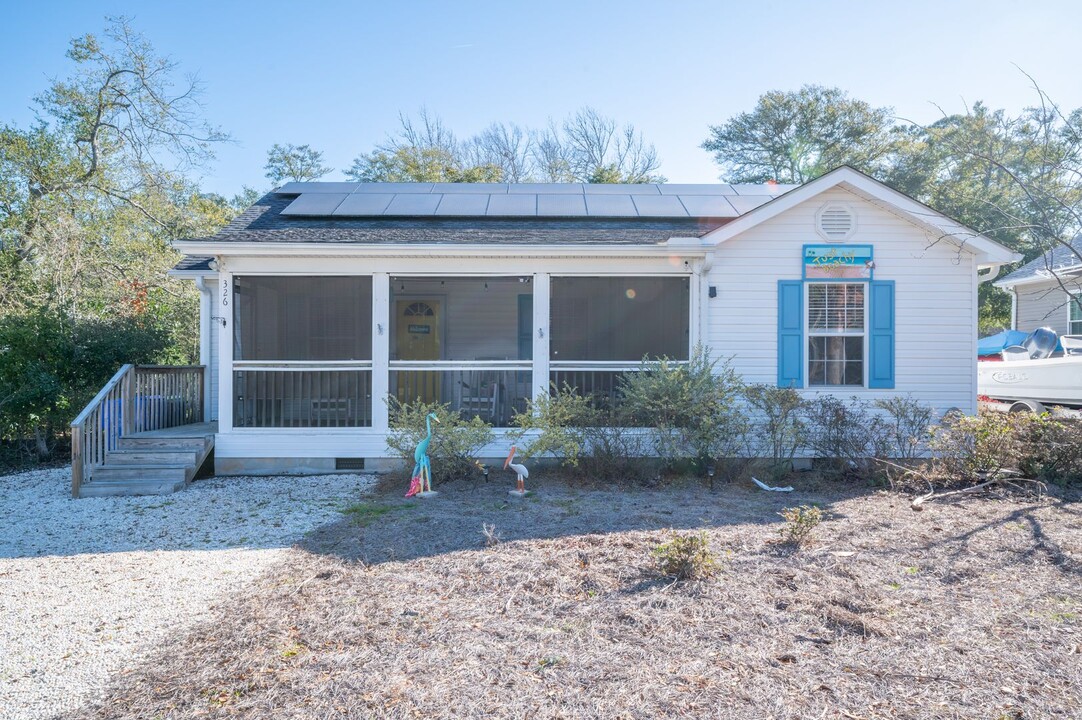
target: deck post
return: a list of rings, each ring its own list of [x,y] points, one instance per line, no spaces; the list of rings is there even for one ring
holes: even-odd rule
[[[121,436],[128,436],[135,432],[135,406],[136,408],[135,396],[136,382],[135,377],[138,372],[138,367],[136,366],[124,376],[121,386],[122,399]]]
[[[81,423],[72,425],[71,430],[72,485],[71,483],[71,490],[73,499],[78,499],[81,485],[83,481],[84,465],[84,459],[82,447],[82,441],[83,427]]]

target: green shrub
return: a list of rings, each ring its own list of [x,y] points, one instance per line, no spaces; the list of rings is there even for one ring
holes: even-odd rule
[[[0,439],[18,445],[25,445],[40,459],[50,457],[58,438],[63,436],[71,421],[123,364],[155,362],[163,357],[170,344],[168,333],[143,319],[120,316],[107,319],[77,319],[44,308],[0,317]]]
[[[753,443],[758,454],[765,456],[768,464],[766,470],[771,480],[776,482],[785,477],[791,470],[793,456],[806,440],[806,427],[802,417],[803,401],[799,393],[791,388],[781,388],[767,384],[754,384],[746,387],[744,395],[755,416],[752,426]]]
[[[670,540],[655,547],[652,552],[653,559],[658,570],[664,575],[676,578],[678,580],[692,580],[706,578],[715,575],[721,566],[709,546],[709,538],[704,530],[697,533],[689,533],[683,534],[673,533]]]
[[[403,403],[393,396],[388,396],[390,431],[387,441],[388,449],[412,468],[415,448],[426,435],[426,416],[433,412],[439,420],[438,424],[433,424],[433,437],[428,449],[431,462],[433,483],[472,477],[477,471],[476,456],[483,447],[493,441],[494,435],[490,424],[476,416],[469,420],[465,420],[447,404],[417,401]]]
[[[626,374],[622,381],[623,410],[628,424],[649,428],[653,450],[667,467],[675,467],[681,460],[690,459],[702,470],[719,458],[731,458],[743,454],[746,449],[748,426],[740,401],[743,383],[727,361],[720,362],[711,358],[709,350],[698,347],[686,364],[665,359],[651,362],[644,361],[639,372]]]
[[[794,547],[799,547],[805,544],[817,527],[821,524],[823,517],[821,510],[813,506],[802,505],[797,507],[785,508],[778,514],[785,520],[785,524],[778,530],[784,544]]]
[[[944,417],[940,424],[932,427],[929,445],[933,455],[931,466],[935,474],[950,481],[971,482],[981,480],[1003,469],[1016,467],[1022,448],[1015,428],[1019,415],[981,409],[976,416],[951,413]]]
[[[512,423],[518,430],[517,435],[520,440],[529,432],[533,438],[521,449],[524,457],[556,456],[573,476],[607,482],[634,482],[642,480],[647,476],[648,463],[643,460],[644,451],[641,437],[636,431],[623,429],[621,422],[610,412],[596,408],[588,397],[582,395],[566,384],[548,395],[529,400],[525,411],[514,415]]]
[[[598,412],[592,406],[588,398],[580,394],[572,387],[566,385],[562,388],[554,388],[552,393],[528,400],[526,409],[521,413],[515,412],[511,424],[520,430],[517,434],[520,439],[529,430],[537,433],[522,450],[523,457],[557,456],[565,467],[577,468],[582,457],[588,450],[588,428],[598,420]]]
[[[1018,468],[1026,477],[1044,481],[1070,483],[1082,479],[1082,423],[1076,420],[1056,418],[1048,414],[1016,413],[1010,415],[1019,447]]]

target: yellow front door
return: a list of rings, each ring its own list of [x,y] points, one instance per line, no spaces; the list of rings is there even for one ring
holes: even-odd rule
[[[441,301],[433,299],[398,299],[396,303],[395,357],[400,360],[418,361],[431,360],[440,360],[442,356],[440,332],[441,324]],[[398,371],[396,395],[403,402],[437,402],[441,401],[441,373],[437,371]]]

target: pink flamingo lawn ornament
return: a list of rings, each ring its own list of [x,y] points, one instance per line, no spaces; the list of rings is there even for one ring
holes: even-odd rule
[[[510,469],[517,474],[517,479],[516,490],[510,492],[514,495],[524,496],[526,492],[524,484],[529,475],[527,468],[521,464],[517,464],[513,462],[517,452],[517,446],[512,446],[505,462],[504,469]]]
[[[431,421],[439,422],[438,417],[433,413],[426,415],[426,425],[427,435],[416,447],[414,456],[415,462],[409,489],[405,496],[407,498],[416,495],[423,497],[433,494],[431,487],[431,477],[430,460],[428,454],[428,448],[432,438]]]

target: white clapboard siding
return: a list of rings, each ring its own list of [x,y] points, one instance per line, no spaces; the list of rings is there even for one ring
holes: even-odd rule
[[[1016,318],[1016,330],[1030,332],[1041,327],[1049,327],[1061,334],[1069,334],[1068,294],[1058,282],[1052,280],[1041,283],[1016,286],[1017,297]],[[1068,290],[1076,293],[1082,291],[1076,281],[1069,280],[1064,283]]]
[[[709,284],[717,288],[717,298],[708,299],[707,340],[716,357],[731,357],[734,369],[748,382],[777,383],[777,280],[801,279],[803,244],[826,243],[815,231],[816,213],[825,205],[840,201],[855,210],[857,231],[846,243],[874,245],[875,278],[896,281],[896,359],[894,391],[853,388],[803,391],[809,397],[829,392],[845,398],[855,396],[868,400],[908,394],[943,411],[955,407],[967,412],[975,411],[975,267],[972,255],[933,238],[911,223],[841,188],[822,194],[719,245],[709,276]]]

